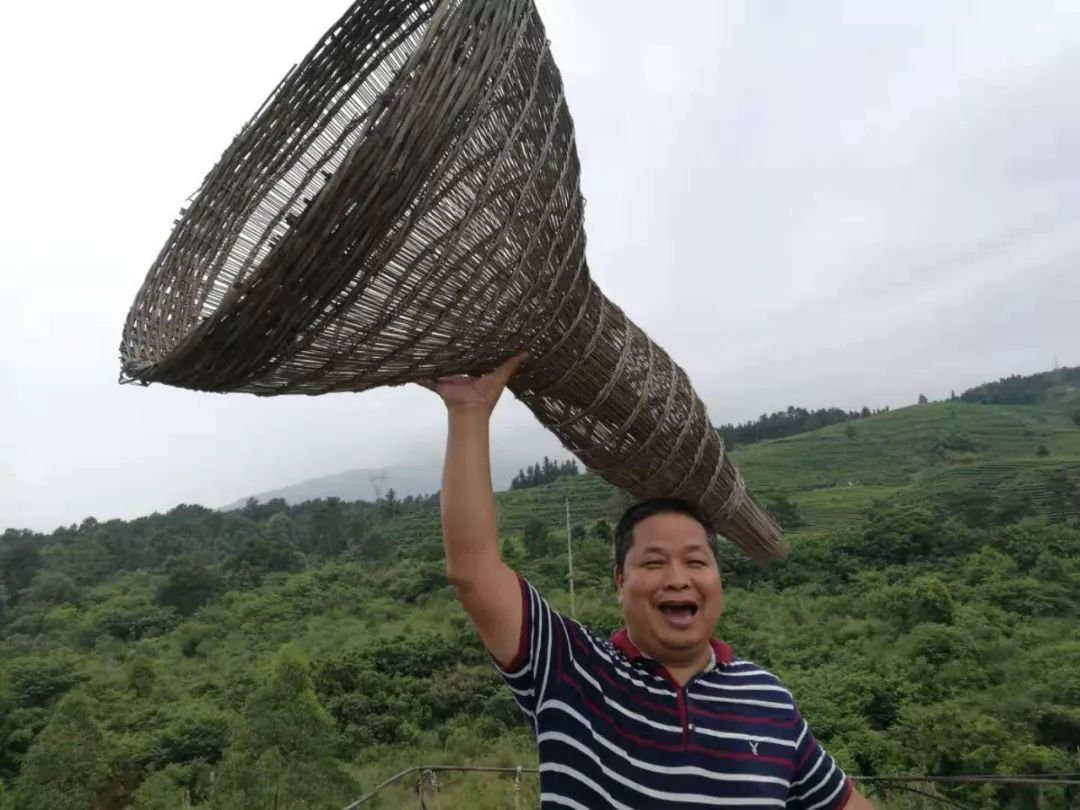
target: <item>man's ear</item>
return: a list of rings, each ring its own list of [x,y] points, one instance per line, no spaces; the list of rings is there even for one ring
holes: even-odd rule
[[[617,593],[617,598],[620,605],[622,604],[623,588],[624,580],[623,571],[617,566],[613,568],[613,577]]]

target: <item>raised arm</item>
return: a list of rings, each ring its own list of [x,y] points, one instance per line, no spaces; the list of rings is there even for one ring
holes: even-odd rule
[[[490,417],[507,383],[525,357],[519,355],[484,377],[444,378],[428,386],[442,397],[448,412],[448,439],[441,494],[441,512],[447,576],[486,647],[499,664],[505,667],[512,663],[518,652],[523,618],[521,587],[516,573],[504,564],[500,556],[494,497],[491,479],[489,437]]]

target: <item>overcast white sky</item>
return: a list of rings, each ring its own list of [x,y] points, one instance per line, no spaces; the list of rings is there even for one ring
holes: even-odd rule
[[[592,273],[604,290],[687,369],[717,424],[788,406],[899,406],[1012,373],[1080,363],[1080,4],[1072,0],[910,2],[727,0],[658,4],[650,0],[547,0],[540,3],[578,129]],[[443,413],[429,392],[413,389],[269,400],[117,385],[117,349],[125,311],[183,202],[267,93],[347,6],[343,0],[189,0],[182,4],[64,1],[6,3],[0,14],[0,156],[0,525],[48,529],[89,516],[128,517],[190,501],[217,506],[240,496],[340,470],[433,459],[442,451]],[[500,407],[495,434],[521,450],[521,464],[557,445],[515,402]]]

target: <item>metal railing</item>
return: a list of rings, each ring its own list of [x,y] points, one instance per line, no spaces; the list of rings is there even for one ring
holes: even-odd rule
[[[885,799],[895,795],[918,797],[919,806],[933,806],[966,810],[982,810],[986,805],[974,805],[963,799],[937,792],[938,785],[946,787],[999,785],[1005,787],[1029,789],[1032,802],[1021,805],[1027,810],[1048,810],[1060,808],[1080,810],[1080,774],[1033,774],[1027,775],[890,776],[852,776],[867,797]],[[445,773],[477,773],[493,775],[514,776],[513,793],[514,810],[523,810],[522,779],[524,774],[537,775],[540,771],[534,767],[498,767],[442,765],[422,765],[405,769],[376,786],[342,810],[356,810],[373,801],[380,793],[404,782],[414,775],[413,790],[419,810],[429,810],[428,799],[438,795],[441,790],[439,775]],[[1050,791],[1060,795],[1066,793],[1065,803],[1048,804]]]

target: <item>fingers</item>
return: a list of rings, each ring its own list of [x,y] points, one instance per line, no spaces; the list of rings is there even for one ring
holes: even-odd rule
[[[527,352],[521,352],[516,355],[488,374],[488,376],[503,385],[514,375],[529,356]],[[415,381],[417,385],[438,393],[441,385],[470,382],[476,381],[481,378],[468,375],[453,375],[431,379]]]
[[[437,390],[440,385],[471,381],[477,378],[466,375],[454,375],[452,376],[445,376],[432,379],[416,380],[415,383],[431,390]]]
[[[496,370],[495,375],[505,384],[518,370],[528,357],[528,352],[521,352],[511,358]]]

